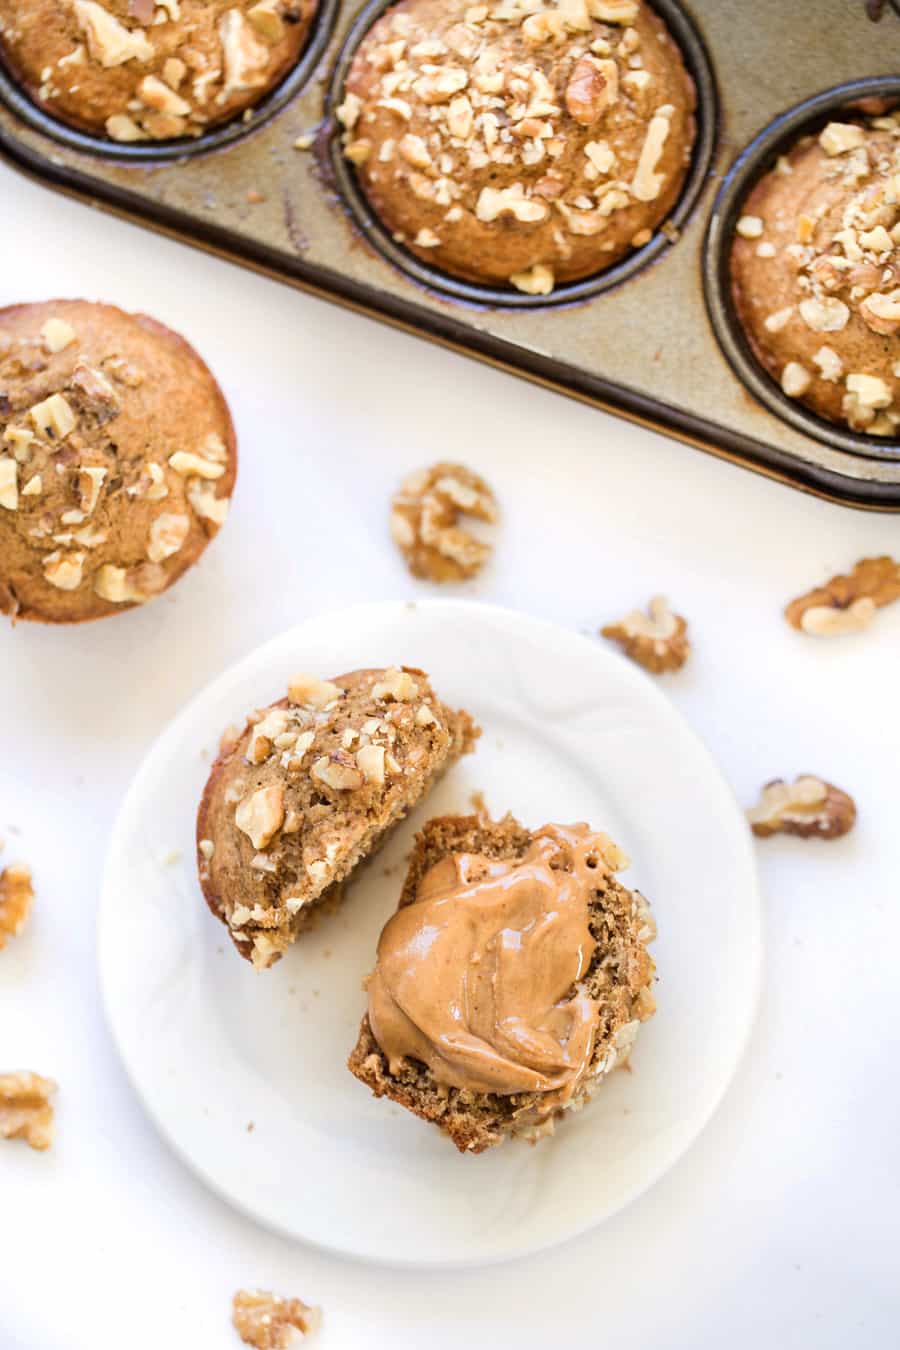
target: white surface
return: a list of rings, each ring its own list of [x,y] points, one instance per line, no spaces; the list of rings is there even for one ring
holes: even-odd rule
[[[40,895],[29,931],[0,955],[0,1062],[53,1073],[60,1081],[58,1144],[48,1156],[0,1144],[3,1250],[0,1344],[20,1350],[235,1350],[228,1300],[241,1283],[271,1285],[325,1305],[323,1349],[458,1350],[460,1344],[536,1350],[591,1333],[616,1350],[884,1349],[896,1342],[900,1099],[897,956],[900,927],[898,806],[900,605],[882,614],[869,634],[826,646],[793,633],[780,616],[783,601],[863,555],[900,548],[900,520],[826,505],[53,196],[0,167],[1,301],[80,293],[148,309],[192,338],[217,372],[233,405],[244,452],[234,516],[206,559],[173,593],[143,610],[78,631],[1,629],[3,790],[4,856],[31,859]],[[406,468],[454,454],[471,460],[493,481],[506,513],[495,566],[468,592],[588,631],[663,587],[691,621],[696,650],[688,668],[661,686],[709,745],[743,802],[774,774],[818,770],[855,793],[862,813],[856,833],[832,845],[778,839],[758,844],[768,904],[763,1008],[733,1087],[699,1141],[661,1183],[595,1233],[551,1253],[468,1275],[389,1272],[331,1258],[268,1234],[208,1194],[159,1139],[128,1085],[102,1020],[95,971],[95,914],[104,849],[123,793],[151,740],[194,692],[254,645],[309,615],[365,599],[421,597],[387,540],[385,500]]]
[[[133,1083],[164,1136],[215,1191],[275,1230],[348,1255],[409,1266],[471,1267],[547,1249],[614,1214],[668,1170],[702,1129],[721,1099],[744,1049],[757,1003],[761,965],[761,912],[755,860],[743,815],[707,752],[652,681],[597,643],[517,612],[457,602],[359,606],[310,620],[257,649],[206,689],[166,729],[137,773],[117,819],[104,874],[98,933],[101,982],[109,1023]],[[622,880],[651,897],[658,924],[659,1014],[642,1028],[628,1073],[614,1073],[587,1110],[571,1116],[537,1149],[520,1141],[476,1158],[462,1156],[433,1129],[363,1089],[344,1068],[366,1003],[360,984],[371,968],[380,929],[393,912],[413,835],[428,816],[468,810],[480,791],[496,817],[508,809],[528,825],[584,819],[607,830],[634,861]],[[380,663],[387,655],[431,673],[443,701],[469,709],[484,730],[475,755],[461,761],[349,887],[344,909],[262,976],[240,959],[203,902],[195,872],[195,809],[224,726],[242,723],[247,710],[275,700],[299,669],[323,676]],[[295,1170],[296,1154],[316,1159],[312,1175]],[[705,969],[701,1012],[695,969]]]

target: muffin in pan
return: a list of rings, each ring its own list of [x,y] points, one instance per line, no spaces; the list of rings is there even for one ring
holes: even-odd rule
[[[329,681],[302,674],[291,680],[286,698],[254,713],[241,733],[227,738],[209,776],[197,816],[198,870],[203,893],[212,913],[225,924],[239,953],[260,969],[270,966],[320,915],[325,903],[339,899],[341,882],[381,845],[387,832],[429,791],[440,776],[463,754],[472,751],[480,731],[468,713],[442,704],[425,673],[414,668],[357,669]]]
[[[0,310],[0,611],[19,618],[60,623],[96,619],[146,601],[166,590],[197,560],[225,520],[236,476],[237,444],[227,403],[207,366],[184,339],[147,316],[128,314],[110,305],[73,300],[23,304]]]
[[[641,1024],[656,1008],[651,991],[655,968],[646,946],[657,934],[647,901],[614,878],[628,860],[608,837],[584,825],[547,825],[532,833],[510,816],[498,822],[472,816],[433,818],[418,835],[397,911],[381,933],[375,970],[367,982],[368,1010],[347,1067],[378,1097],[385,1096],[435,1125],[463,1152],[480,1152],[518,1134],[533,1141],[553,1132],[556,1118],[585,1105],[612,1069],[627,1061]]]
[[[659,16],[642,0],[505,0],[492,4],[470,4],[463,0],[401,0],[376,21],[354,55],[337,115],[343,127],[343,152],[355,166],[363,193],[383,225],[418,258],[457,277],[483,284],[510,284],[527,293],[546,294],[558,283],[580,279],[603,270],[646,241],[675,205],[688,170],[695,133],[695,91],[680,52]]]
[[[900,431],[900,115],[895,114],[828,123],[819,134],[802,137],[753,188],[743,205],[730,255],[731,285],[736,312],[756,356],[787,396],[798,400],[825,419],[876,437],[896,437]]]
[[[316,8],[315,0],[135,0],[0,0],[0,48],[11,70],[46,112],[81,130],[120,142],[155,141],[195,135],[255,105],[294,65],[303,51]]]

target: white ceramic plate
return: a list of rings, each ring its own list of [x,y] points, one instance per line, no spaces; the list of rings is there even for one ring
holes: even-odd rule
[[[100,974],[109,1022],[133,1084],[152,1119],[172,1146],[213,1189],[267,1226],[338,1252],[385,1262],[435,1266],[479,1264],[539,1250],[595,1225],[645,1189],[677,1160],[709,1119],[733,1074],[754,1015],[761,965],[760,903],[748,828],[710,756],[652,680],[601,644],[516,613],[453,601],[369,606],[313,619],[260,648],[202,692],[161,735],[137,775],[117,820],[108,856],[99,919]],[[590,1105],[537,1147],[510,1142],[477,1157],[461,1155],[437,1130],[370,1094],[344,1067],[365,1005],[360,983],[370,969],[378,932],[394,909],[412,834],[429,814],[468,809],[477,789],[495,814],[511,809],[527,825],[583,819],[607,830],[634,860],[624,880],[645,892],[657,914],[658,1014],[641,1030],[630,1073],[615,1073]],[[355,667],[403,663],[429,670],[444,701],[468,707],[485,729],[477,753],[461,762],[354,882],[345,905],[268,972],[254,973],[206,909],[194,874],[194,812],[221,732],[251,709],[282,695],[289,676],[304,669],[326,676]]]

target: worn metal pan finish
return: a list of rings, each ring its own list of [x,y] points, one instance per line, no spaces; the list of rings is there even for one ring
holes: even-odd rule
[[[857,81],[878,77],[873,88],[895,87],[900,18],[886,5],[877,24],[868,17],[866,0],[817,0],[815,32],[825,40],[810,41],[809,14],[780,0],[656,0],[686,52],[698,86],[700,135],[692,173],[674,217],[677,223],[608,275],[564,289],[541,303],[475,287],[464,293],[387,249],[357,199],[345,165],[334,162],[334,121],[329,117],[360,8],[353,0],[325,0],[306,57],[252,117],[177,146],[112,146],[61,127],[32,105],[7,76],[0,72],[0,153],[26,172],[57,188],[364,313],[626,417],[801,489],[868,509],[900,510],[900,458],[892,447],[837,429],[763,394],[760,376],[734,355],[740,344],[726,306],[719,312],[723,244],[739,190],[734,186],[767,127],[799,128],[808,111],[784,113],[813,99],[811,117],[825,110],[816,97],[844,85],[840,98],[852,97]],[[300,137],[315,142],[309,153],[293,148]],[[735,168],[716,204],[723,178]]]

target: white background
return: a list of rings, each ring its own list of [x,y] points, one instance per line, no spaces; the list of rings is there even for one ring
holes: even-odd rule
[[[899,550],[900,520],[827,505],[51,195],[0,167],[0,304],[57,296],[100,298],[152,313],[193,340],[220,380],[234,410],[243,457],[232,519],[204,560],[173,592],[145,609],[72,632],[25,625],[0,630],[0,831],[7,839],[3,862],[22,857],[35,871],[38,898],[28,932],[0,955],[0,1070],[28,1067],[59,1079],[57,1144],[43,1156],[19,1144],[0,1144],[0,1346],[26,1350],[225,1350],[238,1344],[228,1319],[234,1289],[259,1283],[325,1306],[322,1346],[436,1350],[462,1345],[533,1348],[583,1341],[623,1350],[895,1346],[898,1311],[900,1100],[897,948],[900,937],[900,845],[898,841],[900,604],[862,636],[824,644],[795,634],[780,616],[784,601],[867,554]],[[719,1114],[681,1163],[640,1201],[592,1235],[541,1257],[481,1272],[419,1275],[346,1263],[269,1235],[208,1194],[157,1138],[130,1091],[102,1020],[95,970],[95,907],[108,830],[131,774],[154,737],[193,692],[250,648],[306,616],[357,601],[422,595],[388,541],[386,501],[404,471],[441,457],[467,460],[493,482],[505,512],[494,565],[464,593],[530,611],[586,632],[663,589],[691,622],[694,657],[664,688],[711,748],[743,802],[771,776],[814,770],[852,791],[862,813],[854,835],[834,844],[775,839],[758,845],[766,893],[767,953],[762,1007],[748,1053]]]

